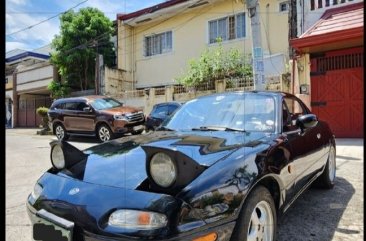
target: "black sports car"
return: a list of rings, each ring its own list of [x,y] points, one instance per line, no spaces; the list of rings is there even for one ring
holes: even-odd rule
[[[275,240],[277,217],[286,211],[296,198],[314,181],[325,188],[332,188],[335,180],[336,152],[335,138],[328,125],[320,120],[295,96],[280,92],[228,92],[201,97],[187,102],[156,131],[138,136],[125,137],[107,142],[81,151],[66,142],[56,141],[51,143],[51,167],[37,182],[27,201],[28,212],[33,224],[33,239],[38,240],[72,240],[76,241],[115,240],[127,241],[138,240],[248,241],[253,240]]]

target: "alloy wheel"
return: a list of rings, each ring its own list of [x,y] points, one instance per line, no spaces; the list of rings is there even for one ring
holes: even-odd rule
[[[55,130],[55,134],[58,139],[61,140],[64,138],[65,134],[64,128],[60,125],[58,125]]]
[[[98,133],[99,135],[99,139],[104,142],[110,140],[111,136],[110,130],[107,127],[103,126],[101,128],[100,126]]]
[[[329,173],[328,171],[329,175],[329,179],[332,183],[334,181],[336,173],[336,167],[335,156],[335,152],[334,147],[331,147],[329,155],[328,163]]]
[[[273,224],[273,213],[271,208],[269,204],[265,201],[260,201],[255,207],[251,215],[250,223],[249,223],[247,235],[247,240],[250,241],[272,241],[274,229]]]

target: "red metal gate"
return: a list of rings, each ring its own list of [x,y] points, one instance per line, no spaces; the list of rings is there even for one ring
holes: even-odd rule
[[[327,121],[337,137],[363,137],[364,125],[364,106],[363,102],[364,98],[363,48],[359,48],[346,51],[333,53],[329,53],[324,57],[311,59],[312,66],[311,87],[311,100],[312,112],[317,115],[319,119]]]
[[[21,127],[38,127],[41,123],[42,122],[41,118],[37,115],[36,110],[39,107],[44,106],[48,108],[49,108],[52,102],[50,98],[51,97],[37,97],[35,98],[22,99],[19,101],[18,118],[18,126]]]

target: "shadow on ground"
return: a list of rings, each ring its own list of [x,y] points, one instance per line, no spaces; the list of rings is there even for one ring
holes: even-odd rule
[[[359,230],[353,230],[337,228],[342,215],[355,191],[354,187],[344,178],[338,177],[336,180],[334,189],[328,190],[316,188],[311,188],[301,195],[281,218],[278,223],[277,237],[277,241],[331,241],[335,231],[347,234],[359,233]]]

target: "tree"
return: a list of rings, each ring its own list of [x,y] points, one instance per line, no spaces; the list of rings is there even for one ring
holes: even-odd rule
[[[103,13],[97,9],[88,7],[81,9],[76,13],[72,10],[65,13],[60,16],[60,34],[55,36],[52,42],[52,46],[55,51],[51,55],[51,61],[59,70],[62,80],[66,81],[72,89],[83,90],[94,88],[95,66],[97,53],[104,55],[104,62],[107,66],[111,66],[114,58],[113,45],[110,39],[114,31],[112,21],[105,17]]]
[[[190,87],[195,87],[203,83],[206,83],[220,79],[231,78],[252,77],[252,66],[247,63],[251,56],[246,56],[237,49],[232,48],[226,52],[222,45],[222,39],[217,39],[218,45],[215,49],[214,47],[205,50],[198,59],[194,59],[190,60],[189,64],[189,68],[187,72],[183,75],[177,78],[177,81],[185,86]]]

